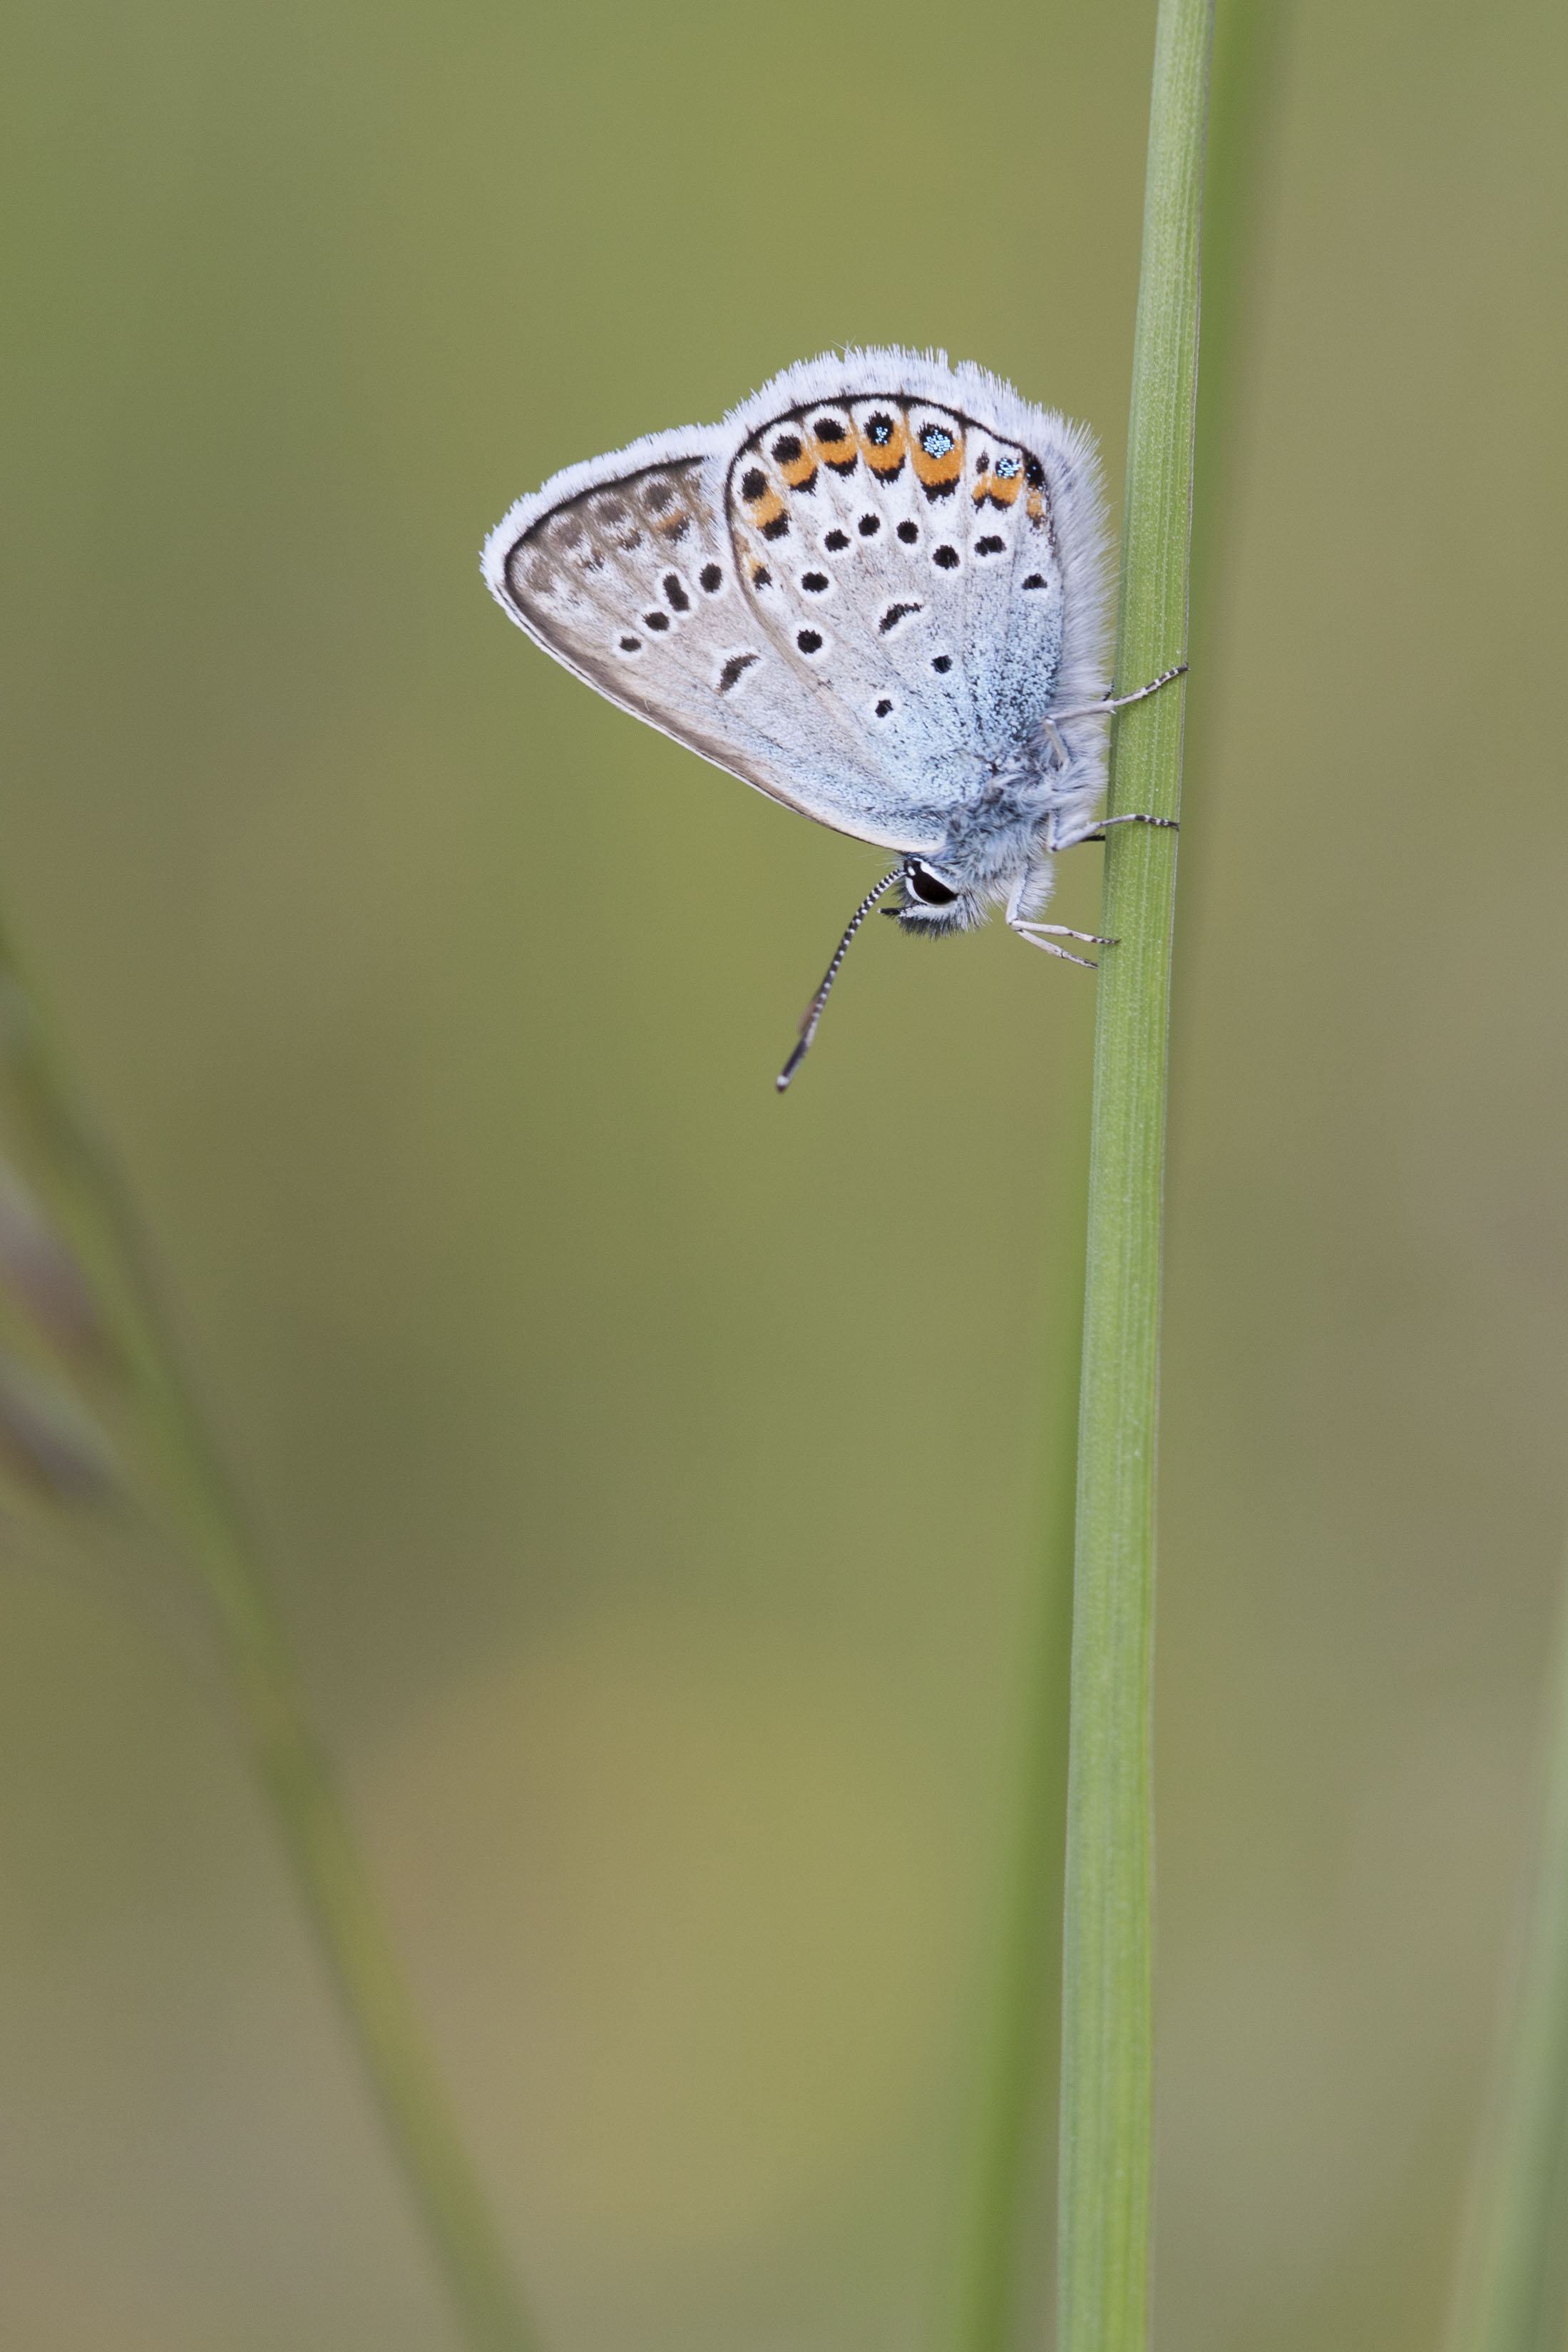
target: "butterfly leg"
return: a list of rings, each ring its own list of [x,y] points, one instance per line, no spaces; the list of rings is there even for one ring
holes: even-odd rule
[[[1179,821],[1136,813],[1130,813],[1099,820],[1093,830],[1072,835],[1051,844],[1052,853],[1059,853],[1072,846],[1103,843],[1108,826],[1130,824],[1145,824],[1157,829],[1180,830]]]
[[[1044,951],[1090,970],[1098,969],[1095,961],[1078,957],[1058,944],[1052,940],[1040,936],[1034,928],[1020,924],[1012,926],[1016,934],[1028,943]],[[1076,937],[1082,936],[1074,933],[1069,935]]]
[[[1073,709],[1054,710],[1047,714],[1042,723],[1045,732],[1060,746],[1060,741],[1051,722],[1100,715],[1110,715],[1147,698],[1186,673],[1189,666],[1185,662],[1163,672],[1150,682],[1120,697],[1114,696],[1108,688],[1106,694],[1090,704]]]
[[[1029,878],[1027,867],[1014,885],[1008,903],[1006,920],[1016,935],[1045,951],[1089,969],[1098,968],[1091,960],[1082,959],[1054,944],[1054,938],[1070,938],[1085,944],[1116,944],[1115,940],[1102,935],[1087,934],[1064,926],[1034,922],[1022,917],[1021,908]]]

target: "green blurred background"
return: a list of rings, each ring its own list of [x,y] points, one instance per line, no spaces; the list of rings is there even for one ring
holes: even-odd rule
[[[868,938],[800,1085],[780,1104],[771,1077],[840,924],[883,860],[771,806],[601,702],[526,645],[482,594],[477,545],[508,501],[569,461],[730,405],[785,362],[849,339],[944,345],[1095,425],[1120,478],[1152,42],[1150,0],[797,6],[16,0],[2,103],[8,283],[3,898],[88,1095],[129,1170],[477,2154],[556,2352],[925,2352],[952,2305],[1030,1604],[1051,1506],[1040,1438],[1071,1293],[1092,982],[991,932],[936,953]],[[1546,0],[1301,0],[1270,152],[1235,515],[1207,675],[1195,678],[1177,969],[1157,1706],[1162,2036],[1157,2328],[1164,2352],[1396,2352],[1433,2343],[1524,1843],[1537,1698],[1568,1502],[1568,1137],[1562,252],[1568,26]],[[451,2326],[255,1795],[156,1566],[77,1517],[9,1506],[0,1595],[0,2337],[21,2352],[452,2352]],[[1065,920],[1093,917],[1090,854],[1062,889]]]

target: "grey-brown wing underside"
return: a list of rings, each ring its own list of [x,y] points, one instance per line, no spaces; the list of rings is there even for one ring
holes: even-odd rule
[[[901,851],[931,848],[941,835],[941,824],[911,811],[889,777],[863,766],[836,712],[782,651],[758,604],[722,515],[707,494],[714,461],[698,457],[657,463],[628,476],[580,489],[527,520],[502,549],[486,551],[486,574],[515,616],[547,651],[608,698],[782,803],[844,832]]]

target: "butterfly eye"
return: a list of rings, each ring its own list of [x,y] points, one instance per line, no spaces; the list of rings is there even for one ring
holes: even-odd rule
[[[954,903],[958,894],[919,866],[912,866],[905,869],[908,886],[917,898],[929,905],[941,906]]]

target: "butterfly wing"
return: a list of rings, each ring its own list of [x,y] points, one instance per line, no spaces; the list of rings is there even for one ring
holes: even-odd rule
[[[954,805],[1039,740],[1040,719],[1064,688],[1074,697],[1100,682],[1106,571],[1096,462],[1089,437],[980,372],[895,351],[832,356],[787,371],[719,426],[664,435],[563,474],[513,509],[486,546],[485,576],[504,607],[547,651],[611,698],[775,799],[851,835],[905,853],[939,848]]]
[[[549,653],[607,697],[771,797],[821,821],[904,851],[929,847],[939,834],[928,824],[908,833],[881,806],[887,790],[879,777],[868,796],[853,737],[847,740],[833,709],[807,688],[760,611],[756,583],[743,571],[724,517],[723,490],[730,437],[720,429],[664,436],[567,472],[514,509],[486,546],[486,577],[506,610]]]

